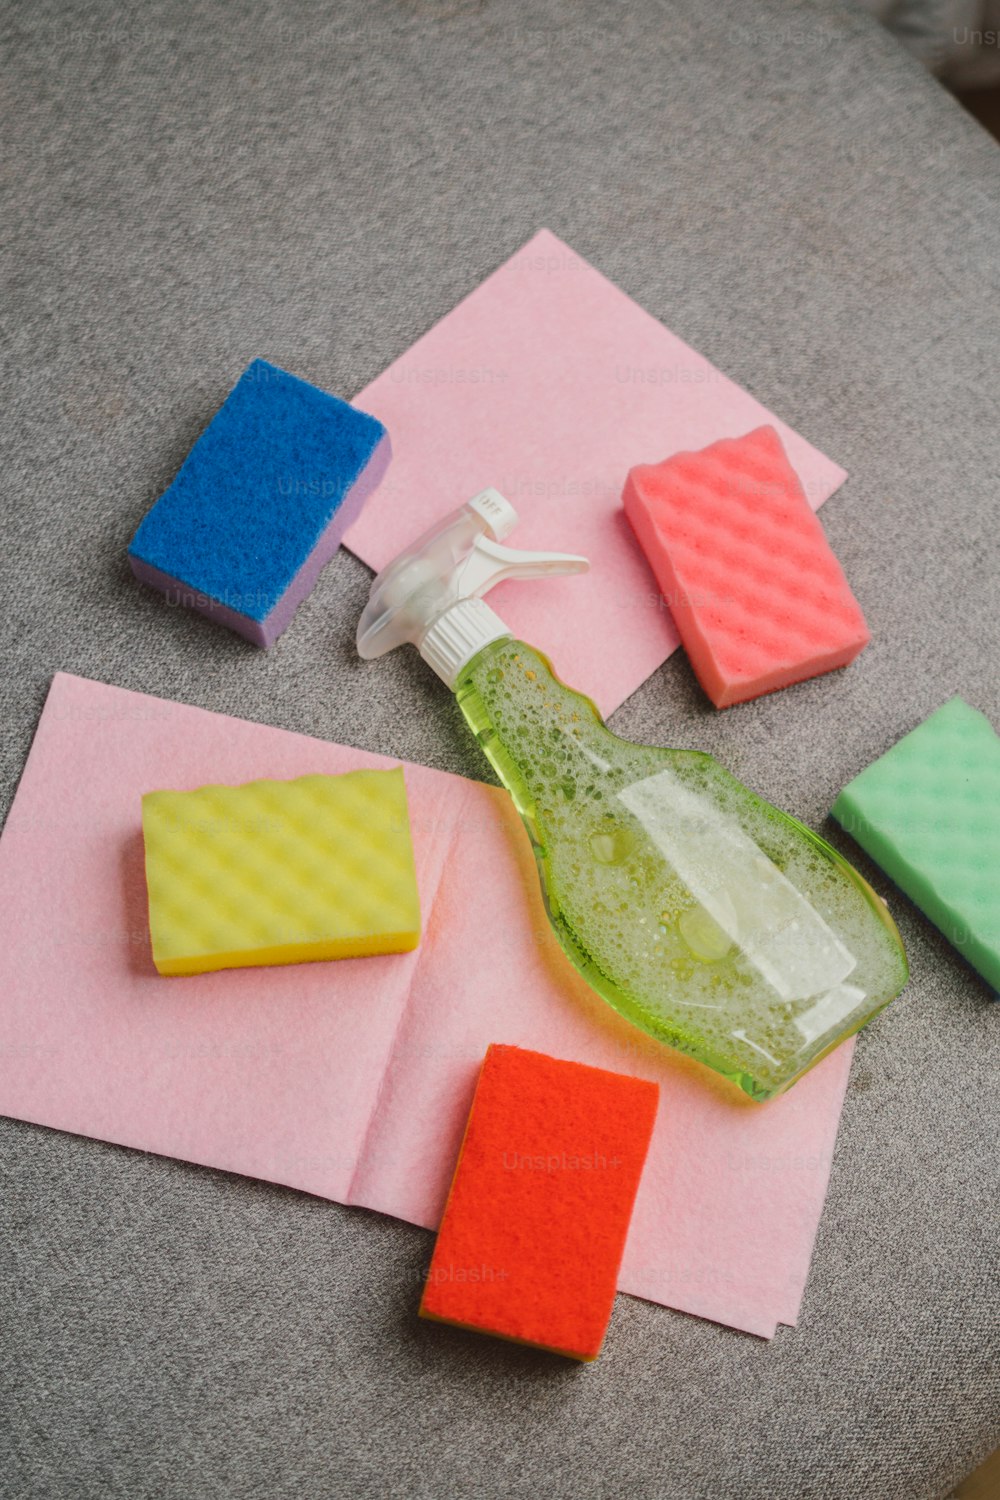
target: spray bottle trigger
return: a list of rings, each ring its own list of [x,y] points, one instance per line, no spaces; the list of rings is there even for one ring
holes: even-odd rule
[[[480,598],[498,583],[506,579],[528,579],[539,577],[578,574],[589,569],[589,560],[584,556],[509,548],[482,536],[476,542],[462,570],[458,586],[459,598]]]

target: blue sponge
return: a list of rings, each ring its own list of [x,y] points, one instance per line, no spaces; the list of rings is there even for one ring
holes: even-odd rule
[[[164,592],[170,601],[200,610],[262,646],[270,646],[284,630],[385,471],[390,455],[388,435],[380,421],[259,358],[248,367],[213,420],[197,441],[172,484],[143,519],[128,549],[132,570],[140,580]]]

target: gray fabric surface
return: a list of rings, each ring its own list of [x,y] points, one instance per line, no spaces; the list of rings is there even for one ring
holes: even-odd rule
[[[592,0],[354,0],[338,7],[162,1],[132,8],[26,2],[6,8],[5,293],[2,789],[12,795],[52,671],[58,668],[479,776],[486,771],[449,697],[411,653],[365,669],[351,649],[369,574],[341,553],[275,652],[268,656],[133,585],[123,554],[129,536],[245,363],[259,354],[346,396],[358,389],[539,227],[546,225],[852,472],[823,519],[872,624],[875,641],[850,671],[720,715],[705,705],[682,658],[672,660],[615,715],[621,734],[713,750],[742,778],[851,848],[823,818],[838,787],[955,690],[1000,721],[995,449],[999,151],[869,17],[828,4],[601,5]],[[1000,1005],[904,899],[895,900],[913,971],[908,995],[861,1036],[800,1326],[767,1343],[621,1296],[603,1357],[592,1369],[428,1325],[413,1316],[431,1236],[406,1225],[238,1178],[2,1121],[2,1490],[12,1496],[597,1496],[921,1500],[942,1496],[998,1442],[997,1163]]]

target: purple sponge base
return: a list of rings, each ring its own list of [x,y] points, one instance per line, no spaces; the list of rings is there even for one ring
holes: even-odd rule
[[[383,478],[391,457],[390,439],[387,433],[376,446],[364,470],[336,510],[311,551],[281,596],[262,619],[257,619],[221,601],[194,589],[183,580],[165,573],[130,553],[131,570],[140,582],[164,594],[169,603],[194,610],[238,633],[257,646],[269,648],[289,625],[298,607],[314,587],[321,571],[339,549],[345,532],[358,518],[368,498]]]

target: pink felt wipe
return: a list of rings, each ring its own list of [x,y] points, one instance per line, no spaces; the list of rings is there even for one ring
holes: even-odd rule
[[[622,487],[631,467],[771,423],[778,431],[813,509],[841,485],[846,473],[657,321],[550,232],[541,231],[355,398],[357,406],[381,419],[391,434],[394,457],[386,476],[345,538],[348,547],[378,571],[434,522],[485,487],[496,486],[522,516],[509,545],[585,554],[594,565],[589,573],[572,578],[501,584],[488,601],[517,636],[546,651],[563,680],[592,697],[606,716],[621,704],[677,648],[678,634],[620,506]]]
[[[382,757],[61,674],[55,677],[0,845],[0,895],[7,935],[0,951],[0,1113],[285,1184],[331,1199],[377,1209],[431,1228],[439,1223],[482,1059],[490,1042],[508,1043],[658,1081],[662,1099],[619,1278],[620,1289],[765,1336],[796,1319],[823,1200],[850,1061],[850,1047],[839,1048],[785,1096],[761,1106],[745,1099],[719,1078],[631,1028],[577,978],[547,927],[526,835],[505,792],[411,764],[405,772],[425,930],[419,949],[403,955],[162,979],[152,968],[139,811],[143,791],[388,766]]]
[[[622,495],[625,509],[671,611],[694,670],[713,703],[720,709],[842,666],[853,660],[870,638],[864,617],[773,427],[763,426],[738,439],[720,441],[697,453],[681,452],[659,464],[632,468]]]

